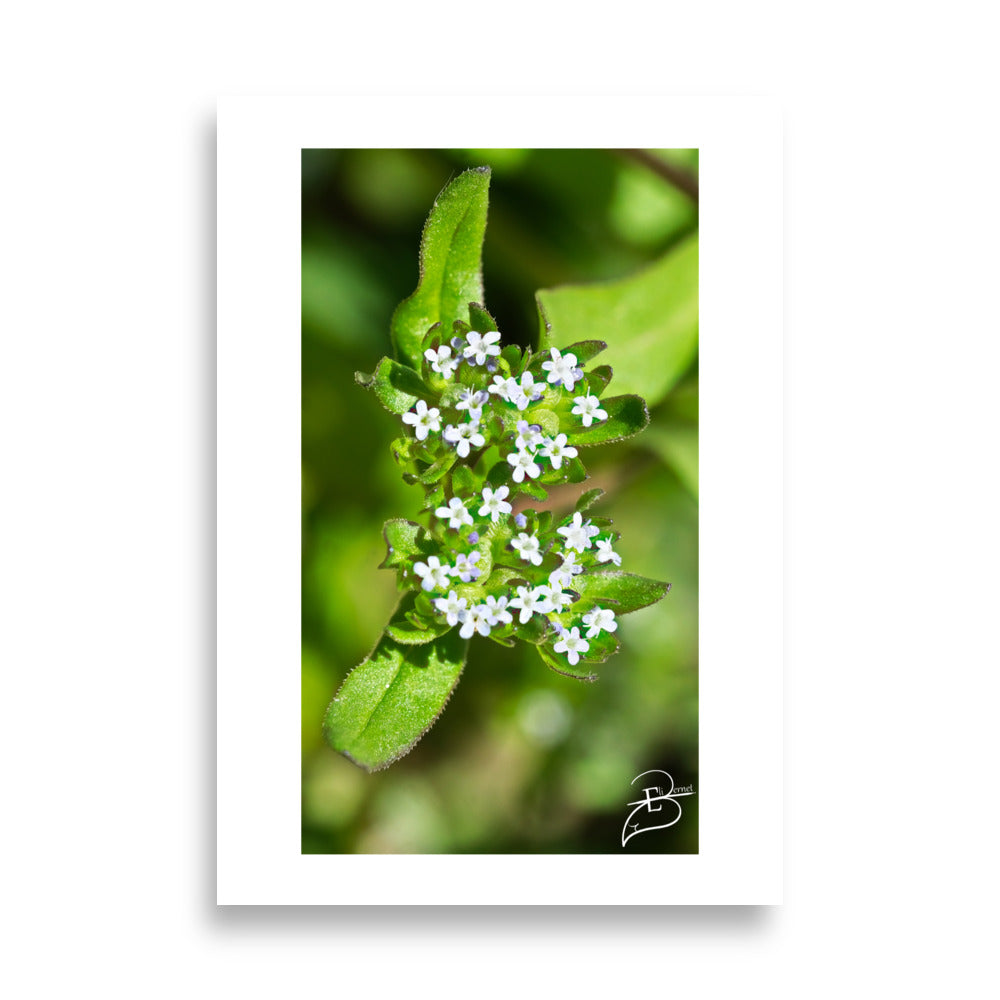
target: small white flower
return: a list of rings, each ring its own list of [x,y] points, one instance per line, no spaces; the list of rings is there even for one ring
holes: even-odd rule
[[[553,438],[545,438],[540,454],[549,459],[554,469],[560,469],[563,459],[569,460],[578,456],[578,449],[568,445],[567,434],[560,434]]]
[[[547,614],[553,610],[553,606],[543,591],[541,587],[532,588],[525,586],[518,586],[516,590],[517,596],[509,602],[509,608],[520,608],[519,621],[523,625],[529,621],[533,613]]]
[[[548,372],[547,381],[552,384],[557,384],[562,382],[562,372],[565,366],[559,350],[554,347],[550,349],[550,360],[542,363],[542,369]]]
[[[554,652],[567,654],[570,665],[575,665],[579,662],[580,654],[589,650],[589,643],[579,635],[579,627],[574,627],[567,632],[565,631],[553,646]]]
[[[470,389],[461,390],[458,401],[455,405],[455,409],[472,411],[477,409],[481,411],[482,408],[489,399],[489,393],[482,391],[478,391]]]
[[[615,566],[620,566],[622,562],[622,557],[613,551],[611,539],[606,540],[598,539],[596,543],[598,550],[597,559],[598,563],[613,562]]]
[[[511,396],[512,392],[519,391],[519,387],[516,379],[512,377],[508,378],[498,375],[493,377],[493,383],[488,388],[488,392],[498,396],[508,402],[512,401]]]
[[[481,570],[474,565],[480,559],[481,553],[475,550],[467,555],[463,554],[459,554],[456,558],[455,566],[451,568],[451,574],[466,583],[474,581],[481,575]]]
[[[457,497],[453,497],[449,502],[448,506],[443,506],[436,509],[435,513],[438,518],[449,518],[449,527],[455,529],[459,529],[466,524],[470,525],[474,523],[471,515],[466,509],[463,501]]]
[[[510,394],[510,401],[516,404],[517,408],[523,412],[531,403],[541,399],[544,391],[544,385],[534,382],[534,377],[532,373],[527,371],[522,374],[520,382]]]
[[[460,632],[460,637],[468,639],[477,631],[484,636],[489,636],[491,629],[489,619],[490,610],[484,603],[470,607],[466,613],[466,617]]]
[[[540,544],[539,540],[535,535],[522,532],[511,541],[511,546],[518,552],[521,559],[530,562],[536,566],[540,565],[543,560],[540,550]]]
[[[524,450],[534,453],[543,442],[544,438],[539,425],[533,425],[524,420],[520,420],[517,424],[517,429],[518,433],[515,441],[515,445],[518,450]]]
[[[492,626],[496,626],[502,624],[511,624],[513,620],[511,613],[507,609],[508,599],[505,595],[498,598],[491,596],[487,596],[486,601],[486,605],[488,609],[487,616],[488,623]]]
[[[410,411],[402,415],[403,423],[414,427],[415,436],[419,440],[425,440],[428,436],[429,431],[440,431],[440,411],[436,408],[429,408],[424,400],[418,400],[415,407],[415,412]]]
[[[576,356],[571,353],[561,355],[557,348],[550,348],[550,360],[542,363],[542,369],[548,372],[547,381],[554,385],[564,385],[570,391],[578,380],[582,379],[583,374],[578,365]]]
[[[442,375],[444,379],[449,379],[461,363],[461,359],[453,356],[451,348],[445,344],[435,349],[427,349],[423,354],[434,371]]]
[[[457,425],[448,425],[442,435],[447,442],[455,444],[458,455],[464,458],[470,454],[471,447],[479,448],[485,445],[485,438],[478,430],[478,423],[468,423]]]
[[[612,634],[618,627],[613,610],[598,607],[594,608],[592,612],[582,617],[583,624],[589,627],[586,633],[586,639],[598,637],[602,630]]]
[[[414,566],[414,571],[416,575],[422,578],[422,588],[427,591],[436,590],[444,590],[447,586],[450,573],[450,567],[442,564],[437,556],[429,556],[427,562],[417,562]]]
[[[576,383],[584,378],[583,371],[578,367],[572,367],[566,371],[562,381],[567,390],[572,391]],[[573,358],[573,355],[568,355],[569,358]]]
[[[538,589],[542,592],[543,596],[551,603],[554,611],[558,613],[565,607],[573,603],[574,598],[571,594],[563,592],[562,587],[550,583],[541,585]]]
[[[493,523],[497,523],[503,514],[509,514],[512,510],[511,504],[505,501],[510,491],[508,486],[501,486],[495,491],[486,486],[482,492],[484,504],[477,513],[483,517],[489,515]]]
[[[489,356],[498,356],[500,352],[499,342],[501,338],[499,332],[493,331],[483,334],[471,330],[466,336],[468,344],[464,350],[464,357],[471,360],[473,364],[478,365],[485,364]]]
[[[571,551],[563,554],[563,561],[560,567],[551,572],[548,579],[551,585],[561,587],[570,587],[573,581],[573,577],[583,572],[585,567],[576,563],[576,554]]]
[[[519,483],[524,481],[526,475],[533,480],[541,475],[541,469],[529,452],[519,451],[508,454],[507,461],[513,467],[512,478]]]
[[[433,599],[433,603],[439,612],[445,615],[448,625],[453,626],[464,620],[466,616],[467,599],[458,597],[455,591],[451,590],[446,598]]]
[[[594,421],[602,421],[608,418],[608,412],[601,408],[600,401],[595,395],[574,397],[574,406],[571,411],[572,414],[580,416],[584,426],[589,428]]]
[[[581,513],[577,510],[570,525],[558,528],[557,532],[565,537],[564,543],[566,547],[582,552],[592,547],[592,538],[599,533],[599,529],[591,525],[589,521],[583,522]]]

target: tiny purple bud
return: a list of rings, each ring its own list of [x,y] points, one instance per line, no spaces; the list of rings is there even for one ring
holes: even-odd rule
[[[527,519],[525,515],[519,512],[515,517],[515,523],[517,527],[522,529],[527,526]]]
[[[479,541],[480,537],[479,533],[473,530],[468,537],[469,544],[475,544]]]
[[[464,347],[464,342],[462,338],[456,336],[452,338],[451,342],[451,346],[456,349]]]
[[[557,387],[562,385],[562,381],[561,379],[557,379],[552,382],[553,386]]]
[[[487,362],[487,372],[493,374],[497,369],[497,365],[491,356]]]

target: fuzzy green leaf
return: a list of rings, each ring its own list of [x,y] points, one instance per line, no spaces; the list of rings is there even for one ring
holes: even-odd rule
[[[573,588],[579,592],[581,599],[588,603],[601,604],[607,601],[616,615],[626,614],[654,604],[665,596],[671,588],[671,584],[621,571],[613,570],[584,573],[574,579]]]
[[[437,198],[424,226],[419,252],[419,278],[416,290],[396,308],[391,321],[391,335],[397,357],[415,367],[420,364],[420,348],[424,334],[432,324],[441,322],[449,329],[453,321],[468,318],[468,305],[483,300],[481,261],[487,214],[490,171],[488,167],[479,167],[464,172],[447,185]]]
[[[572,353],[576,357],[579,364],[584,364],[603,351],[607,349],[608,345],[605,341],[599,340],[589,340],[574,343],[560,349],[562,354]]]
[[[600,398],[607,388],[613,377],[613,372],[612,368],[606,365],[602,365],[591,370],[586,373],[586,378],[590,393]]]
[[[483,306],[475,302],[471,302],[468,307],[469,317],[469,324],[472,330],[482,333],[498,330],[496,322],[493,318]]]
[[[519,623],[519,618],[515,617],[517,637],[527,642],[538,645],[544,642],[552,634],[546,618],[539,614],[533,614],[529,621],[523,625]]]
[[[541,326],[539,350],[545,350],[571,331],[609,337],[607,363],[613,367],[616,383],[621,390],[643,396],[652,406],[661,401],[692,362],[698,347],[698,241],[696,236],[684,241],[647,269],[622,281],[582,286],[568,286],[537,292]]]
[[[355,381],[360,385],[374,392],[379,401],[385,409],[394,414],[401,415],[413,407],[418,399],[432,400],[434,395],[415,370],[388,358],[382,358],[374,374],[355,372]]]
[[[422,645],[405,646],[388,635],[383,635],[373,652],[347,676],[327,710],[323,727],[324,738],[330,746],[370,772],[383,769],[407,753],[434,723],[447,703],[464,667],[469,642],[460,638],[458,629],[450,629],[445,634]]]
[[[406,566],[415,558],[426,553],[425,531],[419,524],[403,519],[390,519],[384,525],[383,534],[387,547],[387,555],[378,568],[396,569]]]
[[[523,370],[524,360],[524,356],[520,348],[515,344],[509,344],[502,349],[500,357],[507,363],[513,376],[520,376]]]
[[[413,621],[411,616],[401,615],[397,613],[386,629],[387,634],[397,642],[403,645],[422,645],[434,640],[448,631],[451,627],[443,620],[434,620],[423,627]]]
[[[585,512],[604,495],[604,489],[596,488],[587,491],[582,494],[577,501],[574,507],[574,511]]]
[[[457,452],[449,449],[424,471],[419,474],[417,478],[419,482],[425,485],[431,485],[442,479],[451,469],[458,457]]]
[[[643,399],[633,395],[611,397],[603,400],[601,406],[609,414],[606,419],[587,428],[572,431],[568,436],[571,444],[580,447],[587,447],[620,441],[635,435],[641,431],[648,425],[650,418],[649,411]]]
[[[551,647],[546,645],[537,645],[536,648],[539,655],[545,664],[558,673],[581,681],[592,682],[598,680],[597,675],[590,672],[583,663],[579,663],[575,666],[570,665],[565,654],[556,654]]]
[[[581,659],[588,663],[603,663],[618,651],[620,643],[616,633],[602,632],[599,636],[585,640],[590,644],[587,652],[581,654]],[[585,635],[586,629],[581,627],[581,634]]]
[[[531,480],[526,478],[521,484],[514,484],[515,489],[539,501],[545,501],[548,497],[548,492],[537,481]]]
[[[479,479],[467,465],[457,465],[452,472],[452,490],[455,495],[466,496],[479,491],[480,487]]]

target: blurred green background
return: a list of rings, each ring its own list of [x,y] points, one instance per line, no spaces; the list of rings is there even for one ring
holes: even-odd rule
[[[697,150],[315,150],[302,153],[302,850],[306,853],[618,853],[634,777],[649,768],[667,770],[678,785],[698,784],[698,657],[697,358],[663,398],[653,401],[651,426],[629,444],[587,450],[585,458],[592,480],[573,492],[599,485],[609,491],[593,512],[614,517],[624,569],[673,583],[663,602],[621,620],[622,651],[598,668],[600,680],[587,685],[549,671],[528,645],[506,649],[478,636],[473,638],[465,671],[441,718],[409,755],[385,771],[369,775],[324,745],[320,731],[324,710],[346,673],[372,649],[396,602],[394,574],[376,568],[385,555],[381,527],[386,518],[416,516],[423,493],[403,484],[387,447],[401,424],[353,381],[354,370],[370,371],[388,353],[391,311],[416,287],[419,234],[433,199],[453,175],[470,166],[491,165],[493,172],[484,258],[485,302],[508,343],[534,344],[537,333],[534,293],[538,288],[624,278],[674,250],[697,232]],[[698,799],[685,798],[683,818],[675,827],[634,837],[624,850],[631,853],[693,853],[698,851]],[[582,335],[555,329],[556,344],[567,345]],[[611,326],[583,334],[616,342]]]

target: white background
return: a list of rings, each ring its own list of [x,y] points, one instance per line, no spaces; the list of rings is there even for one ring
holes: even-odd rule
[[[759,904],[781,902],[782,828],[781,684],[782,504],[781,447],[781,139],[778,115],[769,101],[741,99],[434,99],[439,122],[421,122],[422,100],[231,98],[220,101],[218,123],[218,601],[217,606],[218,902],[225,904],[443,903],[452,904]],[[489,147],[575,145],[582,140],[606,148],[675,146],[699,148],[699,183],[705,194],[699,222],[700,373],[699,448],[699,849],[696,855],[633,856],[532,855],[366,857],[301,855],[300,693],[294,669],[301,652],[300,333],[301,149],[332,146]]]
[[[926,8],[872,1],[827,7],[797,4],[623,5],[596,14],[515,3],[450,19],[424,5],[359,14],[328,4],[38,5],[8,13],[1,42],[4,115],[0,227],[2,245],[3,611],[6,973],[19,996],[48,996],[94,983],[106,997],[232,994],[270,996],[398,989],[414,995],[581,990],[590,997],[657,980],[690,996],[984,995],[995,988],[990,921],[996,887],[994,795],[998,579],[996,439],[998,216],[994,35],[978,2]],[[213,666],[214,103],[218,94],[422,93],[766,95],[782,107],[785,141],[785,756],[785,906],[779,909],[404,911],[214,907]]]

